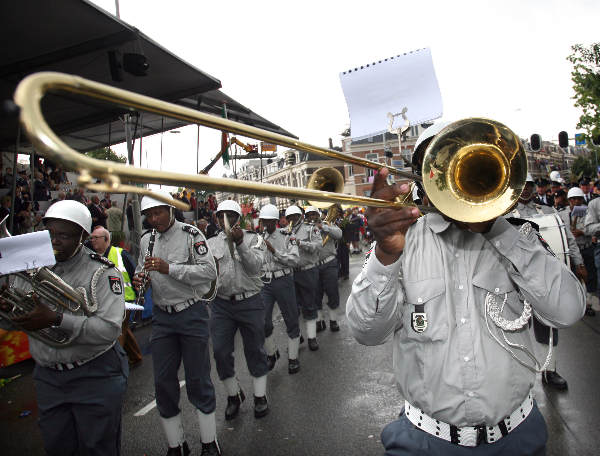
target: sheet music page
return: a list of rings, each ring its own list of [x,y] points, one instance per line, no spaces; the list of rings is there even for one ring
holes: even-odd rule
[[[409,108],[406,113],[411,126],[431,121],[442,116],[443,111],[441,95],[434,68],[430,48],[424,48],[368,64],[340,73],[340,79],[347,104],[351,123],[351,137],[355,140],[373,136],[387,131],[388,122],[387,113],[397,114],[405,107]]]
[[[0,239],[0,275],[8,274],[46,266],[53,266],[56,262],[50,238],[49,232],[45,230]]]

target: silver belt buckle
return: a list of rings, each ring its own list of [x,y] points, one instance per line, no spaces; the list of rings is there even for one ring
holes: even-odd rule
[[[460,428],[459,433],[459,445],[465,446],[474,447],[478,445],[478,429],[473,427],[466,427],[464,428]]]

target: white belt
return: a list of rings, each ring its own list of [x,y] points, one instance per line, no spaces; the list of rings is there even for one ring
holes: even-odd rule
[[[239,294],[228,296],[226,296],[218,295],[219,298],[228,301],[241,301],[245,299],[247,299],[258,294],[261,291],[254,291],[252,292],[247,292]]]
[[[533,406],[533,397],[531,391],[521,405],[507,417],[499,423],[493,426],[481,425],[472,427],[468,426],[460,428],[439,421],[425,414],[424,412],[405,401],[405,413],[410,422],[420,429],[432,435],[453,443],[463,446],[474,447],[482,443],[494,443],[509,433],[525,420],[531,411]]]
[[[318,265],[316,264],[309,264],[311,265],[302,266],[295,269],[298,271],[304,271],[312,269],[316,267]]]
[[[290,268],[285,268],[285,269],[277,271],[266,271],[264,275],[264,277],[268,279],[275,278],[279,278],[288,275],[292,273],[292,269]]]
[[[78,360],[68,363],[59,363],[46,366],[51,369],[61,371],[68,370],[72,370],[78,367],[80,367],[93,360],[97,358],[107,352],[115,346],[116,340],[109,347],[102,351],[96,354],[89,358],[82,360]]]
[[[318,264],[321,265],[325,264],[335,259],[336,257],[336,255],[331,255],[320,261],[319,262]]]
[[[182,311],[190,307],[195,304],[196,301],[193,299],[189,299],[189,300],[173,305],[165,306],[162,308],[165,312],[170,313],[177,313]]]

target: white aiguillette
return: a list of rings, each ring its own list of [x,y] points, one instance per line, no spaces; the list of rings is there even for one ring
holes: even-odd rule
[[[48,266],[53,266],[56,262],[50,237],[49,232],[46,230],[37,232],[3,238],[0,239],[0,275],[2,275]]]

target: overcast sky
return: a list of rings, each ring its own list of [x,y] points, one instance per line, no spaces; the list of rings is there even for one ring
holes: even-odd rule
[[[524,138],[539,132],[544,139],[557,139],[558,131],[565,130],[573,137],[579,114],[572,101],[571,63],[566,60],[572,44],[598,41],[597,25],[600,18],[600,0],[541,0],[367,1],[249,1],[119,0],[121,19],[134,26],[185,61],[219,79],[226,94],[307,142],[325,146],[331,136],[336,146],[341,143],[340,133],[349,125],[348,112],[339,79],[339,72],[370,62],[424,47],[430,47],[442,96],[445,121],[474,116],[486,116],[503,122]],[[182,134],[164,134],[162,147],[180,150],[183,160],[163,165],[164,169],[182,171],[196,169],[196,129],[192,127]],[[201,168],[219,150],[219,134],[201,127]],[[144,157],[148,154],[150,167],[158,167],[159,141],[144,140]],[[114,14],[115,0],[93,0],[97,5]],[[211,174],[220,175],[223,170],[219,165]]]

